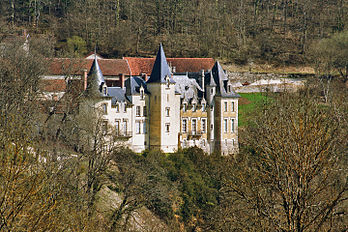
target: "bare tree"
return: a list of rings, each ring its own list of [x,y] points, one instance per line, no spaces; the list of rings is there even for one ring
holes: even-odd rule
[[[344,107],[321,105],[311,93],[313,91],[305,91],[297,94],[283,94],[275,99],[255,116],[255,120],[243,134],[243,152],[231,162],[226,171],[226,184],[222,190],[222,200],[219,214],[215,212],[212,220],[220,223],[212,223],[215,230],[220,231],[242,230],[249,231],[317,231],[344,230],[347,220],[346,216],[348,190],[347,179],[347,136],[347,112]],[[340,104],[347,104],[341,101]]]

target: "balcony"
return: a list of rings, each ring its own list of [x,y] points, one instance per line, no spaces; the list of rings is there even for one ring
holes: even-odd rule
[[[119,131],[120,132],[116,132],[115,135],[116,139],[123,140],[127,140],[132,137],[132,132],[130,131],[125,132]]]
[[[201,137],[203,133],[201,132],[203,131],[198,130],[200,131],[189,131],[187,134],[189,139],[197,139]]]

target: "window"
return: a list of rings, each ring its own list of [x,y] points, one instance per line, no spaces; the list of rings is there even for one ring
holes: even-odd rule
[[[166,76],[166,85],[168,89],[170,85],[170,80],[169,76]]]
[[[140,111],[141,107],[140,106],[136,106],[136,116],[140,117],[141,115],[140,116]]]
[[[146,122],[143,122],[143,134],[147,134],[146,126]]]
[[[165,113],[166,117],[169,117],[170,115],[170,107],[166,107],[165,109]]]
[[[192,133],[195,134],[196,133],[197,123],[196,119],[192,119]]]
[[[144,98],[144,90],[142,88],[140,91],[140,97],[142,101]]]
[[[120,121],[117,120],[115,123],[115,131],[116,135],[119,135],[120,129]]]
[[[231,85],[228,85],[228,91],[230,94],[231,90]]]
[[[171,124],[167,123],[165,125],[165,132],[169,133],[170,131],[170,125]]]
[[[212,123],[210,128],[212,131],[214,127]]]
[[[183,104],[183,112],[186,112],[186,104]]]
[[[143,116],[147,116],[147,109],[145,105],[143,108]]]
[[[103,114],[106,115],[107,113],[107,104],[103,104],[102,106],[103,110]]]
[[[196,110],[196,104],[194,102],[192,109],[193,112],[197,111]]]
[[[107,134],[107,128],[108,130],[107,126],[108,128],[107,121],[103,121],[102,124],[102,132],[104,135]]]
[[[127,134],[127,120],[124,119],[123,122],[123,130],[124,134]]]
[[[116,103],[116,112],[119,112],[119,103]]]
[[[206,133],[206,119],[202,119],[202,133]]]
[[[187,132],[187,120],[185,119],[183,119],[182,124],[182,132],[185,133]]]
[[[107,95],[107,87],[103,87],[104,96],[105,95]]]
[[[232,100],[231,105],[231,111],[234,112],[235,111],[234,108],[234,102]]]
[[[231,119],[231,132],[234,133],[234,125],[235,127],[234,119]]]
[[[140,134],[141,133],[140,128],[141,124],[140,126],[141,122],[140,121],[136,121],[136,134]]]
[[[212,88],[210,91],[211,95],[212,94],[214,93],[214,89]]]
[[[203,102],[202,107],[202,111],[203,113],[206,109],[206,106]]]
[[[227,133],[228,129],[228,120],[226,119],[224,119],[224,132]]]
[[[226,102],[224,102],[224,111],[227,112],[228,110],[228,103]]]
[[[123,107],[123,111],[126,112],[127,108],[127,105],[124,101]]]

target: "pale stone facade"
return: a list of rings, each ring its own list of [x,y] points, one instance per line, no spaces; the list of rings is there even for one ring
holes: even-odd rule
[[[146,149],[159,149],[168,154],[182,148],[196,146],[208,153],[216,151],[226,155],[238,152],[238,101],[239,95],[234,93],[227,77],[218,62],[209,70],[198,73],[172,73],[167,63],[162,46],[161,45],[149,80],[144,80],[140,77],[130,77],[125,82],[124,87],[105,87],[102,74],[96,57],[88,79],[94,74],[99,75],[97,79],[101,99],[98,104],[104,112],[103,117],[115,135],[135,152],[141,152]]]

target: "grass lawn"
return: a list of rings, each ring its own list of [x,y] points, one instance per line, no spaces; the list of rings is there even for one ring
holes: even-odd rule
[[[266,97],[264,93],[238,93],[242,96],[239,100],[238,109],[238,126],[241,127],[246,126],[248,123],[248,116],[251,115],[257,106],[263,104],[264,100],[266,100]]]

